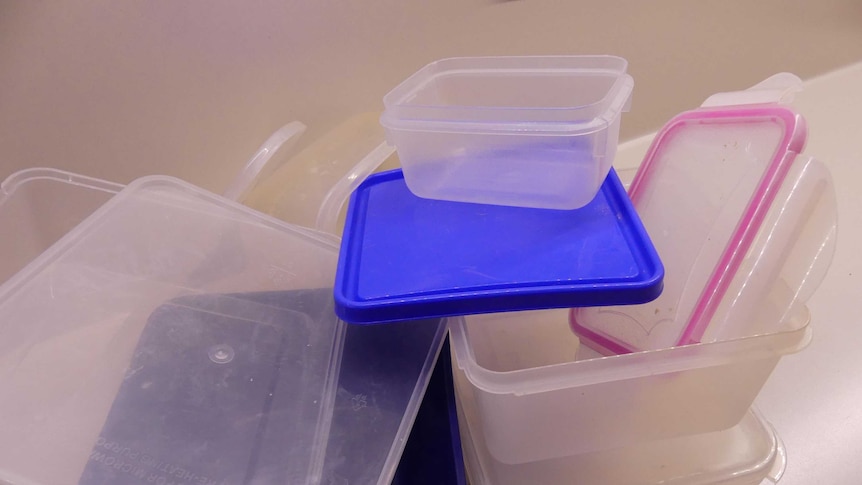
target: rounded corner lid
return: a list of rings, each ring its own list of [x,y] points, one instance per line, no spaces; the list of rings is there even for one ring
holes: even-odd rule
[[[665,268],[613,169],[594,200],[583,208],[572,210],[531,209],[423,199],[409,192],[400,169],[370,176],[352,196],[345,226],[335,283],[336,313],[350,323],[374,323],[459,315],[576,306],[618,305],[646,302],[659,296]]]

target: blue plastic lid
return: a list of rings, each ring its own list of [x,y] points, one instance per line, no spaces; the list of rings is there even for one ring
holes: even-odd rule
[[[337,316],[350,323],[374,323],[447,316],[563,307],[634,304],[649,302],[661,293],[664,268],[616,173],[612,169],[595,199],[583,208],[572,210],[553,210],[475,204],[418,198],[408,190],[400,169],[371,176],[352,195],[346,219],[334,290]]]

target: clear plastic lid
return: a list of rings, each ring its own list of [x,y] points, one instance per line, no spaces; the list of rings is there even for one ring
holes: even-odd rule
[[[0,443],[0,480],[18,484],[108,484],[167,483],[197,480],[206,483],[307,483],[320,476],[325,442],[331,419],[344,327],[334,315],[330,297],[318,305],[298,304],[286,308],[247,298],[237,292],[306,291],[330,286],[336,262],[336,248],[327,237],[297,229],[174,179],[152,176],[131,184],[0,288],[0,428],[5,438]]]

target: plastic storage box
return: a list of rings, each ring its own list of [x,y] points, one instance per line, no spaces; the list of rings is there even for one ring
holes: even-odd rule
[[[446,329],[444,322],[426,322],[416,325],[407,322],[388,326],[346,328],[342,366],[349,366],[349,371],[338,375],[327,443],[320,474],[324,481],[337,481],[350,477],[368,483],[388,483],[395,471]],[[0,222],[18,231],[0,241],[5,256],[1,284],[11,273],[24,267],[99,207],[109,201],[124,186],[52,169],[32,169],[16,173],[3,182],[0,200]],[[331,314],[331,289],[229,294],[204,293],[165,308],[179,308],[190,324],[217,326],[223,317],[204,309],[221,304],[221,314],[231,314],[234,320],[295,313],[298,308],[320,316]],[[26,483],[76,484],[119,483],[115,477],[94,476],[91,468],[89,477],[66,476],[61,469],[45,482],[21,472],[15,480],[29,478]],[[166,315],[180,315],[163,309],[150,315],[152,322],[145,327],[158,327]],[[102,461],[132,470],[133,466],[107,454],[98,454]],[[4,478],[12,476],[14,467],[6,467],[8,455],[0,454],[0,472]],[[64,351],[77,344],[75,339],[55,339],[57,351]],[[59,451],[52,459],[63,460],[81,450],[72,446]],[[49,447],[74,421],[63,423],[44,445]],[[16,463],[24,468],[35,455]],[[118,414],[122,418],[123,406],[112,404]],[[0,328],[13,328],[4,317]],[[250,286],[237,285],[237,290],[252,290]],[[104,395],[101,402],[111,403],[111,396]],[[48,343],[35,343],[33,348],[44,347]],[[286,289],[288,279],[278,278]],[[45,372],[44,378],[49,379],[54,370]],[[46,404],[57,401],[45,395]],[[116,415],[111,429],[117,432]],[[34,446],[38,445],[39,438],[31,437]],[[98,337],[99,332],[95,331],[89,336]],[[261,311],[261,305],[271,311]]]
[[[0,242],[0,285],[12,276],[121,190],[122,185],[54,169],[38,168],[21,171],[11,175],[0,184],[0,225],[8,230]]]
[[[809,343],[811,336],[807,312],[800,312],[787,319],[782,328],[772,333],[724,341],[577,361],[578,339],[571,333],[566,312],[539,312],[528,314],[504,314],[473,316],[454,320],[449,327],[456,367],[463,372],[472,391],[486,447],[495,460],[509,464],[518,464],[632,445],[636,443],[721,430],[739,423],[782,355],[799,351]],[[770,293],[753,320],[776,321],[785,311],[784,300],[773,301]]]
[[[385,110],[381,118],[389,143],[396,146],[409,189],[421,197],[468,202],[542,208],[571,209],[583,206],[593,198],[609,170],[616,152],[621,112],[628,110],[633,81],[626,73],[627,63],[623,58],[608,56],[560,56],[556,57],[501,57],[444,59],[428,65],[403,82],[384,97]]]

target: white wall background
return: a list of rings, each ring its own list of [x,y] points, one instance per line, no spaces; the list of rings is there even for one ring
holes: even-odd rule
[[[606,53],[626,56],[636,82],[633,111],[623,119],[623,140],[656,129],[673,114],[698,105],[709,93],[746,87],[774,72],[788,70],[807,78],[862,58],[862,2],[851,0],[794,1],[770,0],[653,1],[455,0],[418,1],[398,0],[265,0],[250,2],[220,0],[80,1],[49,2],[0,0],[0,179],[23,167],[54,166],[120,182],[155,173],[174,175],[219,191],[260,143],[280,125],[298,118],[311,127],[302,142],[307,144],[352,114],[382,109],[381,97],[403,78],[433,59],[459,55]]]

